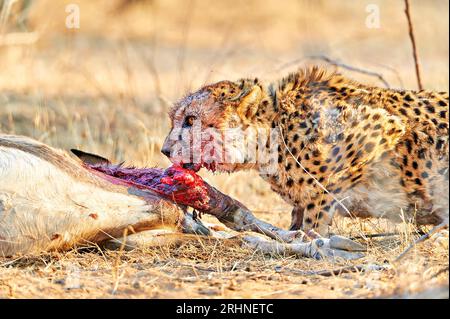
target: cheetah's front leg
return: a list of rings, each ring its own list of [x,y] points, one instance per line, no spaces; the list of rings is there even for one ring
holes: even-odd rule
[[[301,229],[306,232],[313,230],[319,234],[323,236],[327,236],[329,231],[329,226],[331,222],[335,210],[338,205],[342,205],[343,206],[342,202],[338,202],[338,200],[331,193],[336,193],[336,189],[332,189],[329,194],[325,193],[318,194],[317,196],[313,198],[304,206],[303,211],[299,209],[293,211],[293,220],[294,218],[294,213],[298,214],[295,216],[296,220],[302,219]],[[338,192],[340,192],[340,188],[337,188]]]
[[[299,230],[300,230],[303,224],[304,209],[305,208],[301,206],[298,206],[294,207],[291,213],[291,224],[289,229],[292,231]]]
[[[325,255],[336,255],[333,251],[327,251],[329,248],[338,247],[342,250],[353,251],[365,251],[364,247],[344,237],[334,235],[327,238],[321,236],[328,236],[328,230],[334,213],[337,207],[341,207],[345,210],[347,210],[342,202],[333,195],[341,192],[341,188],[330,188],[330,193],[321,193],[309,202],[303,207],[294,207],[292,214],[291,230],[302,229],[308,236],[314,240],[319,240],[323,247],[322,251],[326,251]]]

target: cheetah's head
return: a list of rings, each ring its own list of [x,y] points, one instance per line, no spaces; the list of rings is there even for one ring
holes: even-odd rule
[[[224,81],[206,86],[182,99],[175,104],[169,113],[172,128],[164,143],[161,151],[174,163],[182,164],[185,168],[189,168],[197,171],[202,167],[215,171],[230,172],[255,167],[254,162],[250,161],[250,157],[248,143],[250,139],[248,128],[253,127],[255,116],[261,103],[268,103],[264,88],[255,80],[243,80],[236,82]]]

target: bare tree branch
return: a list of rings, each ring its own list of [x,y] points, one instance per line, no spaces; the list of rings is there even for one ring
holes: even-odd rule
[[[420,70],[419,60],[418,57],[416,44],[413,27],[409,7],[409,0],[405,0],[405,13],[407,18],[409,31],[409,35],[411,42],[413,51],[413,55],[415,64],[415,68],[418,86],[419,90],[423,90],[423,87],[421,79]]]
[[[305,60],[321,60],[327,63],[336,67],[340,67],[346,69],[350,71],[359,73],[378,78],[382,82],[386,88],[390,88],[389,84],[384,78],[381,74],[373,71],[363,69],[339,62],[328,57],[323,55],[311,55],[313,56],[308,56],[286,63],[279,67],[277,71],[279,71],[292,65],[298,64]]]

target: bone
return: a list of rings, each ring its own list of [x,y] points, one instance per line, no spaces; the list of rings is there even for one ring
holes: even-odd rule
[[[329,244],[331,248],[349,251],[358,252],[363,252],[367,250],[366,247],[361,244],[354,241],[345,237],[337,235],[334,235],[329,238],[330,242]]]
[[[363,257],[365,255],[360,252],[351,252],[331,247],[329,239],[322,238],[316,239],[306,243],[298,243],[294,244],[282,243],[274,241],[270,241],[254,236],[244,236],[243,241],[252,248],[257,250],[265,254],[286,255],[293,255],[312,258],[319,260],[324,258],[333,259],[341,258],[347,260],[355,260]]]

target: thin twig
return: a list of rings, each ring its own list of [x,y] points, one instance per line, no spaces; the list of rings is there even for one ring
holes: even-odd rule
[[[348,239],[354,240],[370,238],[390,237],[398,236],[402,235],[399,233],[379,233],[375,234],[365,234],[361,236],[357,236],[351,237]]]
[[[383,68],[393,73],[397,79],[397,81],[399,85],[400,88],[404,88],[405,86],[402,78],[397,69],[388,65],[387,65],[380,63],[371,63],[378,67]]]
[[[329,269],[314,271],[304,271],[295,269],[287,268],[282,268],[277,272],[282,272],[284,271],[298,275],[307,276],[317,275],[322,276],[329,277],[334,276],[338,276],[345,273],[364,272],[368,270],[374,270],[378,271],[390,269],[386,266],[374,265],[355,265],[353,266],[347,266],[335,269],[327,270]]]
[[[448,272],[449,270],[449,266],[447,266],[443,268],[438,271],[429,278],[430,279],[436,278],[436,277],[445,272]]]
[[[382,82],[386,88],[390,88],[389,83],[385,79],[382,74],[372,71],[363,69],[339,62],[328,57],[323,55],[311,55],[313,56],[308,56],[286,63],[279,67],[277,71],[279,71],[292,65],[298,64],[305,60],[320,60],[324,61],[329,64],[334,66],[343,68],[350,71],[359,73],[378,78]]]
[[[283,143],[285,148],[289,153],[294,160],[308,176],[312,178],[315,183],[326,193],[334,199],[345,211],[348,215],[354,217],[354,216],[341,201],[345,199],[340,200],[337,198],[327,190],[325,186],[324,186],[303,166],[293,154],[288,146],[287,146],[282,129],[279,125],[278,127],[281,137],[281,139]]]
[[[7,266],[15,264],[17,262],[23,258],[24,258],[24,256],[20,256],[20,257],[14,259],[6,262],[2,264],[0,264],[0,267],[7,267]]]
[[[392,232],[388,233],[382,233],[370,234],[366,234],[359,236],[350,237],[349,239],[354,240],[370,238],[390,237],[399,236],[401,235],[401,233],[395,232]],[[425,233],[421,231],[419,231],[418,233],[419,235],[423,235],[427,233]]]
[[[445,228],[448,228],[448,222],[443,222],[435,227],[427,233],[423,235],[413,243],[397,257],[394,261],[394,262],[398,262],[408,254],[410,250],[418,244],[428,239],[433,235],[439,231]]]
[[[418,86],[419,90],[423,90],[423,87],[421,79],[420,70],[419,60],[418,57],[416,44],[413,27],[409,7],[409,0],[405,0],[405,13],[407,18],[409,31],[409,35],[411,42],[413,51],[413,55],[415,64],[415,68]]]

